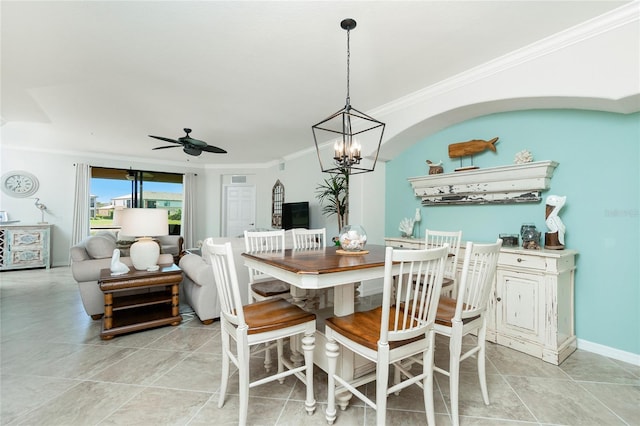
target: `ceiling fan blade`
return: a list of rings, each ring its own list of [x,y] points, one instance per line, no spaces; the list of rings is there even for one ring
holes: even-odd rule
[[[177,140],[183,144],[189,144],[197,147],[200,148],[207,146],[207,143],[203,141],[186,136],[185,137],[181,137]]]
[[[169,148],[176,148],[180,147],[177,145],[172,145],[170,146],[164,146],[152,148],[152,150],[166,149]]]
[[[177,140],[159,136],[148,135],[149,137],[164,141],[172,143],[181,144],[181,142]]]
[[[195,156],[199,156],[202,152],[202,150],[198,148],[194,147],[185,146],[183,149],[184,152],[190,155]]]
[[[202,151],[210,152],[212,153],[225,154],[228,152],[227,151],[221,148],[214,146],[208,145],[206,146],[201,148]]]

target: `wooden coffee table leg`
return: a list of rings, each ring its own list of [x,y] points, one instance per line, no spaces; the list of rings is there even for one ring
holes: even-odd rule
[[[176,317],[179,316],[179,283],[175,284],[173,284],[171,288],[172,294],[172,316]],[[182,319],[179,320],[171,323],[172,326],[176,326],[176,325],[180,324],[181,320]]]
[[[103,332],[112,328],[113,320],[113,293],[104,293],[104,305],[103,328]],[[101,335],[101,340],[108,340],[113,338],[113,335]]]

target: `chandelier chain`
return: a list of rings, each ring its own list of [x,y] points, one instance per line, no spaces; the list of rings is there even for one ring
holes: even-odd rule
[[[350,106],[350,29],[348,29],[347,32],[347,93],[346,104]]]

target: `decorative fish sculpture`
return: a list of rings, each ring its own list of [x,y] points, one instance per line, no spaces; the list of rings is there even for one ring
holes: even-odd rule
[[[499,138],[496,137],[488,141],[482,140],[472,140],[465,142],[455,143],[448,146],[450,158],[455,158],[473,155],[484,151],[488,149],[497,153],[495,145]]]

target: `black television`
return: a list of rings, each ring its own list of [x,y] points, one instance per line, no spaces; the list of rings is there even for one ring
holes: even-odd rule
[[[294,202],[292,203],[282,203],[282,228],[286,230],[294,228],[309,228],[310,219],[309,216],[309,202]]]

